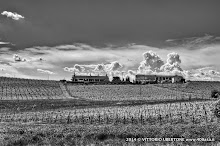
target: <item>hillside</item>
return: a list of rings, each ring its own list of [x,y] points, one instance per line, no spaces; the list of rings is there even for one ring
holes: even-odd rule
[[[43,80],[26,79],[16,78],[0,77],[0,100],[26,100],[45,99],[63,99],[68,98],[70,97],[62,86],[63,86],[59,81]]]

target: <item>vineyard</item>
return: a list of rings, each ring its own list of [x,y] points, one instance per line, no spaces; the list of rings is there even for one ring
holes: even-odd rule
[[[4,112],[0,114],[0,118],[1,122],[31,122],[36,123],[34,122],[41,123],[64,123],[71,124],[69,123],[82,124],[98,124],[96,125],[105,124],[120,124],[118,123],[125,124],[154,124],[158,123],[162,124],[169,123],[200,123],[204,122],[207,123],[212,122],[216,119],[213,114],[212,110],[213,106],[211,101],[204,102],[189,102],[161,104],[152,105],[130,106],[103,107],[97,108],[67,109],[63,109],[44,111],[15,112],[10,112],[4,113]]]
[[[0,122],[3,127],[0,127],[0,133],[2,133],[4,143],[14,144],[21,143],[24,145],[32,144],[43,145],[41,144],[56,145],[62,144],[69,145],[93,145],[104,145],[104,143],[114,145],[129,145],[129,143],[125,143],[125,138],[154,137],[192,138],[202,137],[207,138],[211,137],[215,139],[215,141],[220,141],[219,136],[220,127],[219,126],[218,120],[214,115],[212,111],[213,107],[213,101],[207,101],[205,102],[186,102],[162,104],[151,105],[131,106],[105,107],[73,109],[64,109],[43,111],[15,112],[2,112],[0,115]],[[207,145],[207,142],[197,142],[197,145]],[[187,144],[190,145],[196,145],[196,143],[183,142],[183,145]],[[144,143],[144,145],[156,145],[155,141],[154,143]],[[111,139],[118,140],[116,141],[108,141]],[[166,145],[170,145],[170,142],[163,144]],[[133,143],[131,144],[135,145],[138,143]],[[156,144],[161,146],[161,143]],[[7,139],[3,137],[8,137]]]
[[[189,82],[185,84],[157,84],[153,85],[155,86],[171,90],[175,90],[181,92],[190,93],[194,93],[203,94],[207,96],[210,96],[211,92],[213,89],[220,90],[220,82],[217,81],[213,82],[215,81],[210,82],[212,81],[191,81],[193,82]]]
[[[120,101],[129,100],[165,100],[170,99],[174,100],[189,99],[194,99],[192,98],[201,99],[209,99],[210,97],[210,92],[209,95],[202,92],[192,92],[177,90],[172,90],[168,88],[161,88],[155,85],[75,85],[67,84],[67,91],[68,89],[70,95],[74,97],[80,97],[84,99],[93,100],[122,100]]]
[[[82,85],[64,84],[58,81],[40,80],[26,79],[14,78],[0,77],[0,100],[27,100],[62,99],[80,99],[100,101],[109,101],[140,100],[170,100],[203,99],[210,99],[210,89],[220,89],[219,82],[208,83],[198,82],[192,82],[184,84],[165,84],[143,85]]]
[[[14,78],[0,77],[0,100],[26,100],[45,99],[63,99],[68,98],[67,94],[64,93],[66,92],[62,90],[63,85],[60,82],[56,81],[40,80],[26,79]]]
[[[212,125],[211,129],[216,129],[220,131],[220,127],[218,127],[219,121],[214,114],[214,101],[210,95],[212,89],[220,90],[219,82],[208,83],[198,82],[192,82],[184,84],[126,85],[85,85],[67,84],[56,81],[10,78],[0,77],[0,145],[20,145],[34,144],[39,145],[47,145],[44,143],[49,142],[49,145],[71,145],[84,145],[74,141],[77,139],[80,141],[90,140],[85,144],[90,144],[97,140],[101,146],[103,141],[113,139],[118,139],[120,144],[109,142],[115,145],[124,145],[126,137],[135,137],[148,135],[154,137],[158,134],[164,137],[182,137],[189,138],[194,134],[190,127],[194,126],[195,130],[205,130],[199,126],[205,125],[207,131],[209,125]],[[64,136],[67,128],[72,130],[69,135],[74,136],[73,144],[68,138],[63,141],[63,137],[68,137],[70,136],[57,137],[57,133],[61,132]],[[220,140],[218,131],[209,132],[196,133],[201,135],[205,133],[207,137],[211,132],[213,136],[218,142]],[[107,130],[115,129],[103,139],[103,132]],[[173,125],[174,135],[166,133]],[[187,133],[178,132],[179,124]],[[48,131],[41,132],[46,129],[49,130],[52,137],[44,134]],[[33,133],[37,133],[37,139]],[[35,127],[41,127],[36,130]],[[152,128],[153,126],[153,130],[147,131]],[[151,132],[156,130],[157,133]],[[62,130],[58,129],[62,126]],[[28,133],[28,135],[23,134]]]

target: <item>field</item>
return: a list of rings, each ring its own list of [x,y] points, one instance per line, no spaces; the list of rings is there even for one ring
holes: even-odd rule
[[[68,98],[67,94],[65,92],[62,88],[63,86],[60,82],[56,81],[35,80],[30,79],[10,78],[4,77],[0,77],[0,100],[26,100],[45,99],[64,99]]]
[[[202,99],[209,99],[211,91],[209,94],[201,92],[199,92],[181,91],[177,89],[175,90],[163,87],[152,85],[75,85],[67,84],[67,89],[70,94],[74,97],[79,97],[84,99],[93,100],[99,100],[97,101],[104,100],[104,101],[108,100],[112,101],[113,100],[118,100],[122,101],[127,100],[165,100],[170,99],[174,100],[189,99],[197,98]]]
[[[36,123],[34,122],[41,123],[61,123],[68,124],[72,123],[79,124],[89,124],[93,125],[93,124],[97,125],[106,124],[141,124],[154,124],[177,123],[207,123],[212,122],[217,119],[213,116],[212,109],[212,101],[207,101],[205,102],[186,102],[159,104],[149,105],[127,106],[102,107],[91,108],[65,109],[61,109],[63,108],[53,110],[41,111],[33,111],[17,112],[13,112],[1,113],[0,118],[1,116],[1,122],[18,122],[27,123],[31,122]]]
[[[195,93],[199,94],[203,94],[207,96],[210,96],[212,90],[215,89],[219,91],[220,89],[220,82],[216,81],[192,81],[194,82],[189,82],[185,84],[159,84],[155,85],[155,86],[171,90],[176,90],[180,92]]]
[[[76,85],[66,84],[56,81],[30,80],[25,79],[5,78],[1,77],[0,84],[1,94],[0,111],[0,145],[96,145],[190,145],[216,145],[220,140],[220,132],[219,119],[213,114],[214,104],[215,100],[210,97],[212,89],[219,89],[219,82],[191,82],[186,84],[130,85]],[[137,141],[137,138],[194,138],[198,141],[190,142],[185,141],[171,142],[167,142]],[[198,140],[197,138],[214,138],[204,141]]]

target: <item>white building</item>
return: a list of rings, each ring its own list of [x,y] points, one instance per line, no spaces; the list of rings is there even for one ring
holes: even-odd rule
[[[182,76],[176,75],[145,75],[139,74],[137,75],[136,76],[136,82],[139,83],[166,83],[164,82],[169,83],[173,83],[184,82],[184,78]]]
[[[84,76],[76,75],[74,74],[72,77],[72,82],[75,83],[108,83],[109,81],[109,79],[107,75],[105,76],[90,76],[92,75],[88,76]]]

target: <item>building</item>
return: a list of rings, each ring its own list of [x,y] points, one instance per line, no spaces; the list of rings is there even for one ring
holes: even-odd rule
[[[157,81],[156,75],[145,75],[140,74],[136,75],[136,83],[142,83],[140,84],[147,83],[152,83]]]
[[[185,82],[185,80],[182,76],[176,75],[145,75],[140,74],[136,75],[136,83],[140,83],[144,84],[149,83],[176,83]]]
[[[108,83],[109,81],[109,79],[107,75],[105,76],[90,76],[92,75],[88,76],[83,76],[79,75],[79,76],[74,74],[72,77],[72,82],[75,83]]]

